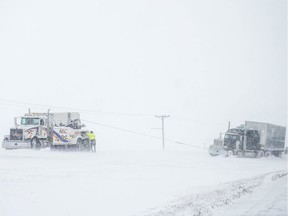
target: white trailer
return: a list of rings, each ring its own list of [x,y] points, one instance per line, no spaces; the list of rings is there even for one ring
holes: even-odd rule
[[[249,121],[245,121],[245,129],[248,130],[257,130],[260,136],[260,140],[261,150],[257,153],[260,157],[265,155],[267,157],[271,155],[280,156],[284,153],[285,144],[286,128],[286,127],[273,124],[269,123],[257,122]]]

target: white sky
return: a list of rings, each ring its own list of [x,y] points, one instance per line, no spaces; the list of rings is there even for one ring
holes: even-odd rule
[[[150,129],[161,126],[160,120],[155,118],[155,114],[167,114],[172,116],[166,120],[166,138],[202,146],[211,144],[220,131],[225,131],[229,120],[232,126],[237,126],[247,120],[267,122],[286,126],[287,112],[287,2],[283,0],[255,0],[151,1],[66,1],[62,0],[40,1],[0,0],[0,70],[1,74],[0,95],[1,118],[0,135],[7,134],[13,123],[13,117],[25,113],[30,106],[33,111],[46,111],[48,107],[34,107],[30,105],[15,106],[5,100],[65,107],[84,109],[103,111],[98,113],[81,112],[82,117],[88,120],[159,136],[161,131]],[[117,144],[121,148],[121,143],[147,143],[161,146],[161,141],[129,134],[111,129],[87,124],[94,130],[103,145]],[[107,113],[109,112],[145,114],[150,116],[133,116]],[[64,111],[51,108],[51,111]]]

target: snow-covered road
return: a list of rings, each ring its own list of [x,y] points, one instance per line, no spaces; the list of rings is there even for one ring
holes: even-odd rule
[[[248,215],[254,210],[261,215],[262,210],[269,213],[276,212],[279,207],[288,207],[283,204],[287,199],[287,190],[284,186],[287,182],[287,176],[271,180],[273,175],[287,171],[287,159],[279,158],[262,158],[264,159],[212,157],[206,151],[191,149],[180,151],[154,152],[150,151],[141,152],[117,151],[101,151],[96,154],[90,153],[60,152],[22,150],[6,151],[2,149],[0,153],[0,216],[41,215],[70,216],[87,215],[116,216],[169,215],[195,215],[200,212],[204,215],[241,215]],[[266,193],[272,194],[271,189],[278,186],[272,200],[265,201]]]

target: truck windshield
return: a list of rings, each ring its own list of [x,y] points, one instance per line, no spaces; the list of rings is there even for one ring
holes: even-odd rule
[[[38,125],[39,123],[39,118],[21,118],[21,125]]]
[[[227,139],[232,140],[238,140],[239,138],[239,136],[234,134],[225,134],[225,138],[223,139],[229,140]]]

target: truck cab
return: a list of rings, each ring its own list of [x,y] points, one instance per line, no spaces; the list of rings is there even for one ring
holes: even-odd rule
[[[212,156],[216,155],[220,155],[224,151],[226,152],[226,156],[232,155],[254,157],[268,157],[271,155],[281,157],[284,155],[285,145],[286,127],[278,125],[268,123],[248,121],[245,121],[245,123],[236,128],[228,129],[224,136],[223,145],[223,149],[216,145],[215,140],[213,145],[209,147],[209,152]]]
[[[45,116],[28,116],[26,115],[18,118],[16,118],[15,123],[16,128],[23,129],[24,135],[24,140],[29,140],[33,139],[33,137],[37,136],[37,138],[42,139],[47,138],[47,117]]]
[[[34,146],[32,147],[39,147],[43,144],[42,143],[41,141],[47,139],[47,117],[43,115],[39,114],[25,114],[24,116],[18,117],[15,118],[15,126],[14,128],[10,128],[10,132],[8,136],[5,136],[2,146],[3,148],[8,149],[31,148],[33,144]]]
[[[227,150],[231,150],[238,149],[243,146],[244,129],[239,129],[235,128],[237,129],[230,129],[225,133],[224,140],[224,149]]]
[[[257,130],[244,129],[240,128],[232,128],[234,129],[230,129],[225,133],[224,140],[224,148],[228,153],[228,155],[232,155],[230,154],[242,156],[243,151],[244,152],[251,151],[252,153],[261,149],[260,140],[260,136]]]

